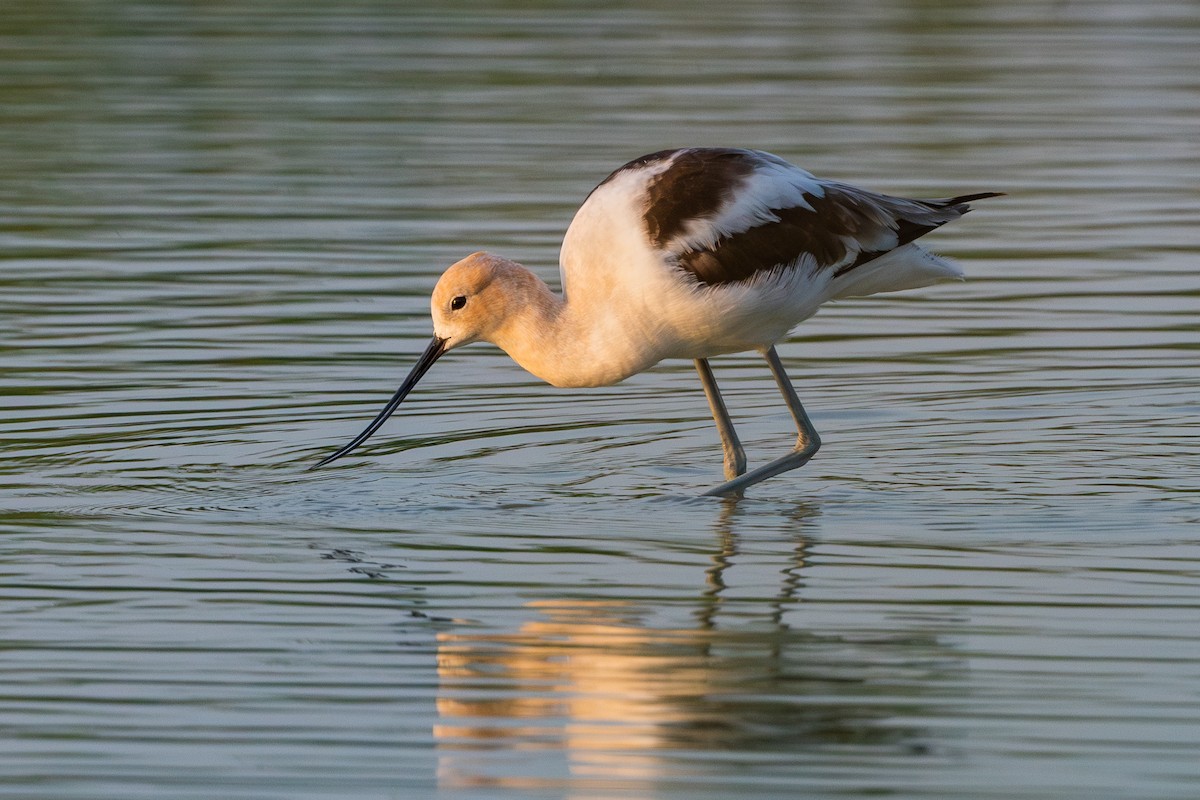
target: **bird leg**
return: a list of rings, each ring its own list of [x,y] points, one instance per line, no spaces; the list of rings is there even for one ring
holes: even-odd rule
[[[795,451],[808,451],[809,458],[816,453],[821,444],[820,437],[807,415],[773,345],[761,351],[782,394],[797,427],[798,435]]]
[[[724,457],[724,468],[726,480],[731,480],[744,473],[746,468],[746,459],[745,452],[735,432],[732,421],[720,393],[710,366],[706,359],[696,359],[695,364],[722,442]]]
[[[798,439],[792,452],[748,473],[730,479],[727,468],[727,481],[711,490],[705,492],[705,496],[719,496],[739,493],[744,489],[766,479],[806,464],[817,451],[821,443],[820,437],[809,419],[779,358],[775,348],[771,346],[761,351],[769,366],[797,427]]]

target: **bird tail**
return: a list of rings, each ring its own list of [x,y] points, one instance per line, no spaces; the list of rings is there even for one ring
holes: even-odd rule
[[[964,279],[964,274],[959,266],[951,260],[938,256],[915,244],[910,243],[888,252],[835,279],[831,287],[833,300],[919,288],[938,283]]]
[[[832,298],[837,299],[918,288],[941,282],[963,279],[964,273],[954,261],[935,255],[912,241],[918,237],[971,211],[970,202],[1004,195],[997,192],[983,192],[936,200],[901,201],[918,207],[921,213],[899,214],[896,220],[896,232],[901,246],[878,255],[872,253],[861,256],[857,262],[838,271],[831,284]]]
[[[932,207],[947,208],[953,208],[958,211],[960,215],[965,213],[970,210],[968,203],[982,199],[1005,196],[1004,192],[983,192],[959,196],[950,199],[919,201]]]

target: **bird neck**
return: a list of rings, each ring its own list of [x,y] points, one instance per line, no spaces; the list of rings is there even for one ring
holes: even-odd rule
[[[522,367],[537,377],[557,387],[581,387],[611,385],[658,361],[643,358],[624,347],[616,317],[610,309],[564,299],[531,272],[524,270],[519,289],[508,294],[509,298],[520,300],[507,308],[503,322],[491,333],[490,340],[505,351]]]

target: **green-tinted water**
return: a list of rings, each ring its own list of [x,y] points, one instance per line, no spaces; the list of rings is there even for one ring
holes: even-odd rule
[[[796,796],[1194,798],[1200,782],[1200,238],[1197,234],[1200,10],[1188,2],[909,2],[628,4],[472,3],[422,9],[395,3],[12,2],[0,21],[0,433],[4,440],[0,526],[0,795],[25,798],[791,797]],[[612,389],[566,392],[543,386],[486,345],[448,355],[367,448],[324,472],[304,468],[360,430],[428,339],[427,293],[443,267],[476,248],[503,252],[555,281],[557,244],[579,201],[612,168],[643,153],[688,143],[766,148],[820,174],[907,196],[1008,191],[928,241],[967,266],[968,283],[835,305],[779,347],[826,445],[806,469],[762,484],[735,506],[694,497],[720,479],[720,447],[690,363],[669,363]],[[753,462],[787,448],[791,423],[756,356],[714,361]]]

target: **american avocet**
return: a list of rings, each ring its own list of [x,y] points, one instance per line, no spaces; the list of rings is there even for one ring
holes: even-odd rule
[[[525,267],[496,255],[476,252],[446,269],[432,292],[433,339],[389,402],[360,435],[315,465],[325,465],[357,448],[383,424],[437,359],[451,350],[480,340],[498,345],[527,371],[557,387],[590,387],[615,384],[668,358],[693,359],[723,443],[726,482],[705,494],[733,494],[764,479],[806,464],[821,443],[783,368],[774,345],[828,300],[915,288],[963,276],[958,267],[913,243],[916,238],[967,213],[970,201],[998,195],[990,192],[937,200],[913,200],[882,195],[842,183],[820,179],[769,153],[740,149],[688,148],[657,152],[629,162],[612,173],[589,194],[566,232],[560,255],[562,298]],[[799,431],[792,452],[747,473],[745,455],[708,363],[711,356],[755,349],[764,356]]]

